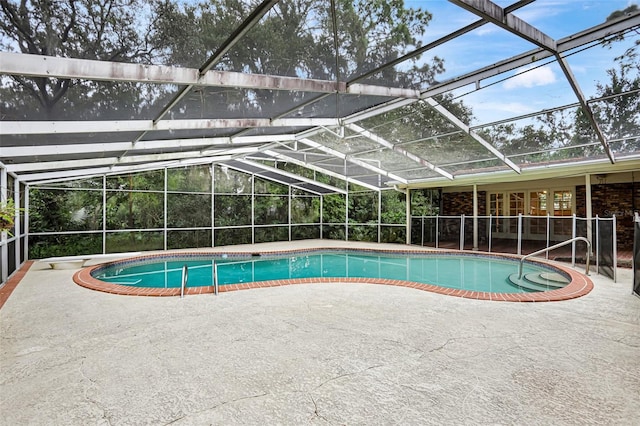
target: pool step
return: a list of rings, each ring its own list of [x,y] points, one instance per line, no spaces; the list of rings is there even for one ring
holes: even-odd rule
[[[514,273],[508,276],[508,281],[513,285],[528,291],[547,291],[564,287],[570,282],[567,279],[558,273],[543,272],[541,273],[531,273],[525,274],[522,278],[518,279],[518,273]]]

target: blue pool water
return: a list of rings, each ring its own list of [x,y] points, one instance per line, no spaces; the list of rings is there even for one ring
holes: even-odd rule
[[[518,261],[489,256],[475,255],[422,255],[410,254],[368,253],[330,251],[326,252],[308,252],[284,256],[220,257],[195,258],[191,256],[183,259],[174,257],[134,262],[116,263],[97,269],[92,273],[95,278],[105,282],[138,287],[165,288],[180,288],[183,264],[188,266],[188,287],[213,285],[213,263],[217,263],[219,285],[233,284],[260,281],[323,277],[337,278],[348,277],[380,278],[409,281],[474,291],[508,293],[519,293],[527,291],[510,283],[508,277],[518,271]],[[525,263],[524,274],[549,272],[548,268]]]

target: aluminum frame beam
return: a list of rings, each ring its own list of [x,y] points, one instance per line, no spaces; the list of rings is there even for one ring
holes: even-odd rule
[[[17,173],[40,171],[48,170],[69,169],[66,173],[73,173],[74,170],[88,168],[98,166],[114,166],[136,163],[155,163],[163,161],[176,161],[190,159],[199,159],[203,158],[200,151],[139,155],[123,157],[110,157],[86,159],[67,160],[43,162],[24,163],[10,164],[6,166],[7,170]],[[218,156],[211,155],[207,156],[211,161],[215,160],[230,159],[232,155],[253,153],[258,151],[258,147],[246,147],[233,150],[221,150]]]
[[[488,0],[448,0],[452,3],[480,17],[485,20],[494,24],[542,48],[553,52],[557,52],[557,44],[555,40],[536,28],[511,13],[507,13],[503,8]]]
[[[247,159],[237,159],[238,162],[270,172],[278,174],[303,182],[320,187],[324,188],[334,193],[346,193],[346,191],[324,183],[320,182],[273,167]],[[316,194],[323,195],[323,194],[300,186],[295,184],[288,183],[283,181],[278,181],[283,184],[293,186],[302,190]],[[263,177],[258,174],[257,176]]]
[[[241,73],[237,72],[212,70],[200,75],[200,69],[91,60],[5,52],[0,52],[0,74],[67,79],[79,79],[101,81],[111,81],[194,86],[289,91],[315,92],[328,94],[337,93],[360,95],[394,97],[419,99],[420,90],[362,84],[353,84],[349,85],[345,82],[271,75]]]
[[[518,173],[521,173],[521,169],[506,156],[478,134],[444,107],[432,98],[428,98],[424,100],[433,108],[453,124],[471,137],[513,170]]]
[[[266,118],[239,118],[237,119],[196,119],[164,120],[157,122],[150,120],[93,121],[0,121],[0,135],[11,135],[20,134],[24,135],[43,134],[65,134],[122,132],[141,131],[145,132],[167,130],[221,129],[223,128],[294,127],[335,126],[339,124],[340,120],[336,118],[284,118],[273,120]]]
[[[354,124],[350,124],[345,126],[368,139],[373,141],[407,158],[451,180],[454,178],[453,175],[436,166],[424,158],[412,153],[401,147],[396,145],[373,133],[361,127]]]
[[[478,85],[481,81],[538,61],[554,56],[552,52],[542,48],[536,48],[496,63],[457,77],[448,80],[432,86],[421,93],[421,98],[427,98],[472,84]],[[557,44],[557,53],[562,53],[636,26],[640,26],[640,11],[622,17],[614,21],[610,21],[558,40]],[[353,114],[343,119],[343,123],[351,123],[366,119],[410,104],[417,101],[410,99],[401,99],[391,101]]]
[[[298,140],[301,142],[313,148],[331,155],[335,157],[343,159],[346,161],[371,171],[379,175],[382,175],[394,180],[404,183],[409,183],[406,179],[378,167],[372,165],[367,162],[327,147],[319,143],[306,138]]]
[[[26,157],[33,157],[36,149],[39,156],[78,154],[83,154],[142,150],[148,150],[170,148],[197,148],[201,147],[210,148],[199,151],[204,155],[215,151],[214,147],[219,148],[223,147],[232,148],[243,145],[261,144],[268,142],[295,140],[295,135],[272,135],[268,136],[254,136],[207,138],[152,140],[141,141],[136,143],[128,142],[85,143],[75,144],[60,144],[48,145],[3,147],[0,156],[13,158]]]
[[[586,99],[566,60],[561,56],[558,50],[558,46],[555,40],[542,32],[514,15],[507,13],[499,6],[493,3],[489,0],[448,0],[455,4],[534,44],[554,55],[591,125],[597,137],[611,162],[615,163],[614,155],[607,141],[605,136],[595,118],[593,112],[588,104]]]
[[[377,187],[347,176],[334,172],[316,165],[299,160],[277,151],[268,150],[264,152],[273,157],[285,161],[307,168],[344,181],[348,183],[352,183],[369,189],[375,191],[380,191],[381,189]],[[343,192],[347,194],[347,191]]]

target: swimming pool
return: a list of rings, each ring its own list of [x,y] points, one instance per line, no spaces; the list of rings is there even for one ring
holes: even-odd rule
[[[291,252],[251,254],[243,253],[211,254],[201,253],[165,253],[113,262],[79,271],[73,278],[78,284],[98,290],[122,294],[153,295],[175,295],[180,293],[182,267],[188,265],[188,283],[187,294],[210,293],[214,282],[213,271],[216,263],[220,292],[249,288],[268,287],[287,284],[352,282],[397,285],[458,296],[480,299],[533,301],[556,300],[577,297],[590,291],[589,278],[576,280],[574,271],[538,262],[526,262],[522,281],[513,280],[518,268],[518,259],[507,256],[474,254],[454,252],[400,252],[392,251],[315,249]]]

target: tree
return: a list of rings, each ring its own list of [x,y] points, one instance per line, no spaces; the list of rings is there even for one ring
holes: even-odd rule
[[[5,51],[16,51],[28,54],[110,61],[137,62],[151,63],[156,47],[150,44],[153,22],[150,18],[151,4],[146,1],[118,0],[0,0],[0,48]],[[13,119],[38,118],[55,119],[64,118],[73,113],[76,118],[87,111],[122,109],[139,112],[139,96],[144,90],[144,86],[130,83],[100,83],[93,81],[38,77],[11,76],[2,80],[2,99],[19,99],[19,102],[5,102],[1,109]],[[129,93],[128,99],[122,94]]]
[[[270,12],[215,64],[215,69],[239,72],[344,81],[357,77],[416,48],[431,18],[427,11],[405,7],[404,0],[384,1],[336,1],[335,16],[331,8],[332,3],[324,0],[282,0]],[[247,3],[240,0],[221,0],[200,3],[196,5],[181,5],[165,2],[160,5],[155,38],[168,41],[167,48],[162,51],[165,62],[181,66],[198,66],[213,54],[247,15]],[[225,90],[217,88],[200,88],[185,100],[179,113],[185,116],[200,114],[208,118],[242,114],[246,116],[274,116],[316,95],[303,92],[294,93],[266,90]],[[411,87],[433,81],[436,74],[442,71],[442,61],[436,57],[428,64],[418,64],[416,57],[403,73],[391,67],[368,78],[366,83],[396,85]],[[336,102],[314,104],[312,109],[301,114],[317,114],[335,113]],[[193,58],[200,58],[197,65]]]

